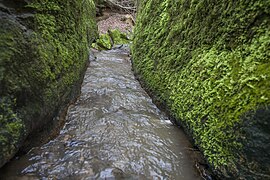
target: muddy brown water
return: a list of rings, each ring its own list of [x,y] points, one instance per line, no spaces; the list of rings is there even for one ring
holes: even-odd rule
[[[96,58],[91,61],[85,75],[81,90],[81,94],[77,101],[69,107],[66,118],[66,122],[58,137],[39,147],[34,148],[25,155],[12,161],[0,170],[0,179],[162,179],[193,180],[200,179],[193,166],[194,163],[187,149],[191,146],[183,132],[177,127],[172,124],[166,115],[165,115],[153,104],[151,99],[141,87],[139,83],[135,78],[131,69],[128,47],[124,47],[95,53]]]

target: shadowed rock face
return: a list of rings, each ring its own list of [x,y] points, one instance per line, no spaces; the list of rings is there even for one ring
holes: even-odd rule
[[[0,0],[0,115],[0,167],[14,155],[22,145],[27,136],[35,130],[36,132],[47,123],[52,124],[52,118],[57,114],[59,109],[76,96],[78,90],[78,86],[87,63],[88,55],[88,47],[96,35],[96,31],[94,5],[93,1],[76,2],[64,2],[55,0],[48,2],[44,2],[37,0]]]
[[[22,64],[26,61],[32,61],[29,58],[33,57],[33,52],[35,51],[28,42],[30,41],[30,37],[32,33],[32,28],[27,25],[31,24],[34,25],[34,14],[27,11],[24,7],[27,3],[24,1],[17,2],[13,1],[0,1],[0,25],[1,23],[0,32],[1,41],[0,39],[0,81],[1,105],[0,110],[1,110],[0,143],[0,167],[13,156],[21,145],[26,136],[26,132],[30,132],[24,128],[26,128],[25,124],[16,112],[16,106],[24,105],[29,96],[31,96],[29,91],[25,90],[29,84],[25,78],[19,77],[25,75],[20,71],[27,71],[27,68]],[[19,99],[19,103],[15,103],[15,95],[18,102]],[[20,84],[24,84],[24,87],[19,88]]]
[[[262,107],[255,111],[250,112],[243,117],[243,136],[242,143],[244,144],[242,152],[243,154],[241,157],[243,161],[247,164],[246,168],[241,169],[241,173],[246,175],[247,177],[252,179],[256,176],[261,177],[266,179],[270,178],[269,174],[265,173],[270,171],[270,164],[269,160],[270,154],[270,133],[269,135],[270,129],[270,112],[269,107]]]

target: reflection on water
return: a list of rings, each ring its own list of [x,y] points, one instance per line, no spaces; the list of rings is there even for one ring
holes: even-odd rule
[[[189,157],[186,148],[190,145],[181,130],[171,124],[167,117],[160,112],[140,85],[135,79],[131,69],[127,47],[95,53],[96,59],[90,62],[89,68],[87,69],[82,87],[80,96],[76,103],[69,107],[66,119],[66,123],[58,137],[46,144],[38,148],[34,148],[26,155],[17,160],[15,160],[2,169],[0,179],[116,179],[179,179],[188,180],[199,179],[194,171],[192,165],[192,161]]]

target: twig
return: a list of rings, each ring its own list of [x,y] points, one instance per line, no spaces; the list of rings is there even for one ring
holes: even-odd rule
[[[132,2],[133,1],[128,1],[128,4],[131,4],[129,6],[125,6],[121,4],[111,0],[106,0],[106,2],[112,4],[112,5],[125,10],[130,10],[135,12],[136,11],[136,7],[135,6]]]

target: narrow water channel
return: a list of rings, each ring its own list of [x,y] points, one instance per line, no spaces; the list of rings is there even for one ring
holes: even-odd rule
[[[127,47],[123,47],[107,51],[103,51],[95,53],[96,58],[91,61],[85,75],[81,91],[81,95],[75,103],[69,107],[66,118],[66,122],[58,137],[45,144],[40,147],[33,148],[29,153],[10,163],[1,170],[0,179],[160,179],[193,180],[200,179],[194,170],[193,163],[190,157],[187,149],[191,146],[182,131],[173,125],[163,113],[153,104],[151,99],[141,87],[139,83],[135,78],[131,69],[131,65],[129,55],[129,51]]]

